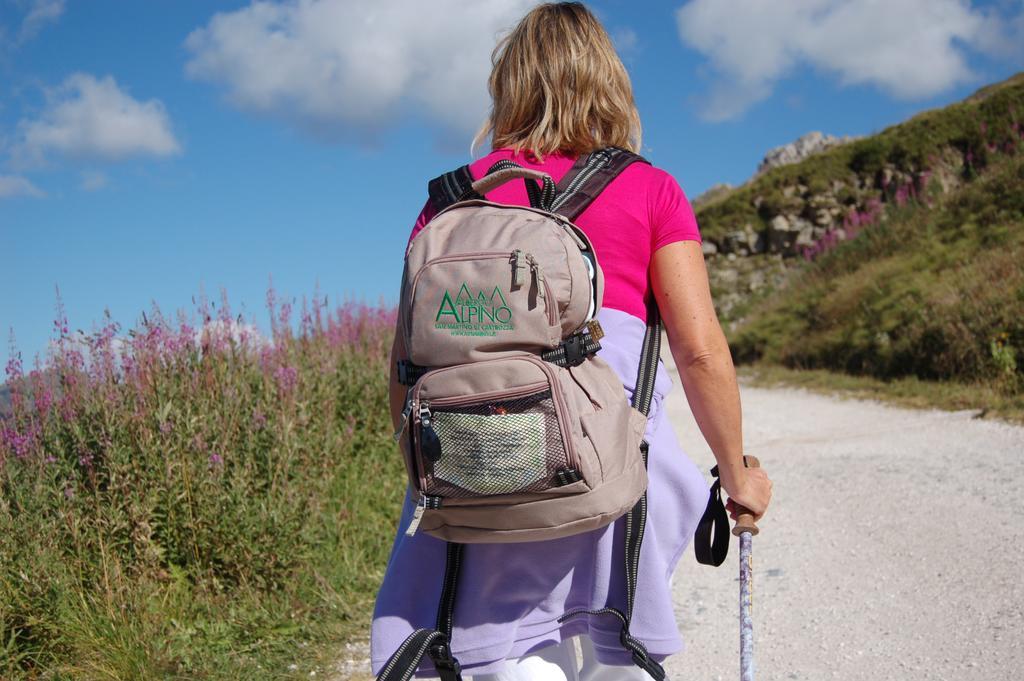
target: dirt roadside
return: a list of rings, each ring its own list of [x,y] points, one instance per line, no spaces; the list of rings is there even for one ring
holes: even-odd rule
[[[775,498],[754,542],[754,604],[756,677],[762,681],[833,678],[854,681],[938,679],[1019,679],[1024,665],[1024,586],[1018,576],[1024,559],[1024,427],[974,418],[974,413],[900,409],[877,402],[817,394],[800,389],[741,386],[746,450],[758,456],[773,477]],[[674,577],[675,612],[688,648],[666,662],[670,680],[739,679],[737,547],[734,540],[727,563],[717,569],[699,565],[688,548]],[[706,473],[714,463],[676,380],[666,407],[685,451]],[[331,681],[371,679],[366,673],[366,644],[349,646]]]
[[[1024,557],[1024,531],[1019,520],[1024,507],[1024,427],[973,418],[975,413],[901,409],[870,401],[845,399],[794,389],[741,387],[746,451],[759,457],[774,481],[774,501],[754,542],[755,657],[759,680],[808,679],[1019,679],[1024,662],[1024,590],[1019,575]],[[676,612],[688,649],[668,661],[669,679],[739,679],[737,546],[734,542],[728,561],[718,569],[698,565],[688,549],[674,577]],[[677,385],[670,395],[668,408],[685,452],[706,472],[715,462]]]

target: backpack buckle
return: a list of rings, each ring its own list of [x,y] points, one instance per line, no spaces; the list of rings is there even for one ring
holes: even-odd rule
[[[588,356],[595,353],[601,349],[600,345],[586,330],[575,333],[561,341],[556,348],[541,353],[541,359],[565,368],[578,366],[583,363]]]
[[[397,379],[400,384],[408,386],[412,386],[426,373],[428,369],[414,364],[408,360],[399,360],[397,363]]]
[[[565,350],[565,361],[567,367],[573,367],[577,366],[583,362],[587,356],[583,334],[574,334],[561,343]]]

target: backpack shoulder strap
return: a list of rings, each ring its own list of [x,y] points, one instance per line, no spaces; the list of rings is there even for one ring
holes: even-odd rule
[[[422,628],[414,630],[390,657],[377,676],[376,681],[409,681],[420,665],[425,656],[430,657],[441,681],[462,681],[461,666],[452,653],[451,644],[456,588],[458,583],[464,548],[462,544],[446,542],[446,563],[435,628]]]
[[[645,158],[628,150],[616,147],[607,147],[579,157],[571,168],[555,187],[556,196],[551,209],[570,220],[575,220],[606,187],[627,167],[635,162],[650,163]],[[428,191],[432,205],[438,212],[459,201],[479,197],[472,189],[473,179],[468,163],[428,181]],[[491,167],[488,174],[497,168]]]
[[[445,173],[429,181],[428,186],[428,191],[431,202],[436,210],[438,212],[459,201],[469,198],[480,198],[472,189],[473,178],[470,172],[470,168],[468,164]]]
[[[607,147],[579,157],[569,171],[561,179],[556,186],[556,197],[552,205],[552,210],[562,215],[571,221],[575,220],[612,181],[631,164],[636,162],[649,163],[644,157],[627,150],[616,147]]]

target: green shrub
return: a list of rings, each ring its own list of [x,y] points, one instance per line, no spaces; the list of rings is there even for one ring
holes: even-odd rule
[[[889,149],[886,141],[878,137],[874,137],[853,143],[854,148],[849,165],[854,172],[864,175],[873,175],[881,170],[887,159]]]
[[[58,319],[57,351],[43,369],[24,375],[16,358],[7,369],[14,394],[14,418],[0,424],[0,636],[6,653],[0,660],[1,678],[280,678],[305,642],[338,638],[366,626],[374,592],[382,574],[404,485],[404,473],[390,437],[385,378],[395,313],[389,310],[348,305],[329,315],[315,298],[314,311],[304,313],[299,334],[290,329],[290,305],[271,306],[274,336],[266,341],[231,317],[224,302],[216,320],[203,308],[198,330],[180,318],[174,325],[156,312],[122,342],[113,323],[87,339],[70,336],[62,314]]]

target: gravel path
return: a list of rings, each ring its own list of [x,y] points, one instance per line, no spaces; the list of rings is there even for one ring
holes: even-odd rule
[[[973,418],[973,412],[918,411],[788,389],[742,386],[746,452],[757,455],[774,480],[774,500],[753,543],[755,654],[758,681],[835,678],[844,680],[917,679],[1024,679],[1024,588],[1016,575],[1024,560],[1024,461],[1024,428]],[[734,539],[727,562],[717,569],[699,565],[688,549],[674,577],[676,612],[688,648],[666,663],[671,681],[738,680],[738,547]],[[677,382],[667,406],[684,449],[706,473],[714,463]],[[352,646],[331,679],[369,679],[353,672],[366,664],[364,644]]]
[[[973,418],[973,412],[916,411],[788,389],[741,387],[746,452],[758,456],[774,481],[774,500],[753,543],[755,656],[759,681],[790,679],[1022,679],[1024,674],[1024,591],[1018,575],[1024,562],[1024,531],[1020,523],[1024,506],[1024,428]],[[668,661],[669,678],[678,681],[738,678],[738,546],[734,539],[727,562],[717,569],[699,565],[688,549],[674,577],[676,611],[688,649]],[[705,472],[715,463],[677,384],[667,406],[685,450]]]

